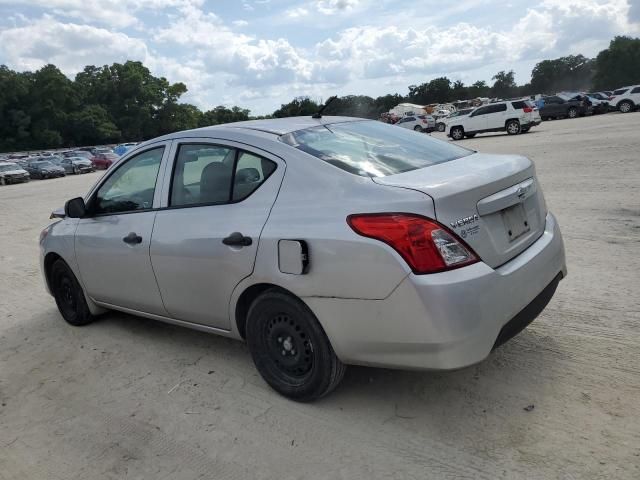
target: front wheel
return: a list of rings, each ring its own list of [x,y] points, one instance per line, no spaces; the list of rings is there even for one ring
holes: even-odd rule
[[[450,135],[452,139],[456,141],[461,140],[464,136],[464,131],[462,127],[453,127],[450,132]]]
[[[52,265],[50,277],[52,291],[59,310],[65,321],[74,326],[82,326],[91,323],[94,319],[87,305],[82,288],[70,268],[63,260],[59,259]]]
[[[417,125],[416,125],[413,130],[417,132],[422,132],[423,130],[421,126]]]
[[[310,401],[315,400],[331,392],[339,383],[344,375],[345,367],[335,354],[326,335],[314,315],[303,302],[284,292],[274,289],[266,292],[256,299],[249,309],[247,320],[246,335],[248,346],[257,369],[265,381],[275,390],[282,395],[296,401]]]
[[[568,118],[570,118],[572,119],[577,117],[578,115],[578,110],[575,108],[573,107],[568,110]]]
[[[437,126],[437,130],[440,132],[444,132],[446,129],[446,125],[443,123],[438,123]]]
[[[507,122],[506,126],[506,130],[509,135],[515,135],[520,133],[521,132],[521,128],[520,123],[516,120],[511,120]]]
[[[633,105],[628,101],[622,101],[618,106],[619,111],[622,113],[628,113],[632,111],[633,107]]]

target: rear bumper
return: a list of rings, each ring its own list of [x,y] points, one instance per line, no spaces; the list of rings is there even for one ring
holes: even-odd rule
[[[304,299],[321,322],[337,354],[345,363],[400,368],[433,369],[456,369],[476,363],[486,358],[494,347],[515,335],[539,314],[551,298],[560,279],[566,275],[564,248],[561,234],[554,216],[548,213],[544,233],[533,245],[509,262],[494,270],[482,262],[452,271],[429,275],[408,275],[385,300],[364,300],[308,297]]]

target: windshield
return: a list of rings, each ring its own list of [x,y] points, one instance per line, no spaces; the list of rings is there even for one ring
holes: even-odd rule
[[[33,165],[34,166],[37,168],[45,167],[49,166],[53,166],[54,165],[50,162],[48,161],[37,161],[39,162],[34,162]]]
[[[426,135],[375,121],[355,121],[314,127],[289,133],[279,137],[283,142],[353,174],[363,176],[382,177],[409,171],[453,160],[473,153],[472,151],[438,140]]]
[[[3,164],[5,165],[0,165],[0,172],[3,172],[15,170],[19,169],[19,167],[17,165],[13,164]]]

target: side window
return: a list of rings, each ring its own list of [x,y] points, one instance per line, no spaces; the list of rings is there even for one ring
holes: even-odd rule
[[[204,144],[182,144],[179,148],[175,163],[171,189],[170,206],[188,206],[202,204],[217,204],[228,203],[231,197],[232,176],[236,152],[233,148]]]
[[[117,213],[148,209],[152,207],[157,177],[164,150],[164,146],[143,152],[133,157],[120,166],[102,185],[97,192],[93,209],[95,213]]]
[[[201,144],[184,144],[179,147],[173,174],[170,201],[170,206],[174,207],[213,204],[224,204],[241,201],[246,198],[262,184],[276,169],[276,163],[250,153],[238,151],[229,147]]]
[[[523,101],[516,101],[511,103],[514,109],[523,109],[525,106],[525,102]]]
[[[484,107],[479,108],[473,112],[471,116],[475,116],[482,115],[489,113],[490,113],[490,107],[486,106]]]
[[[276,169],[276,165],[274,162],[246,152],[241,152],[238,159],[234,178],[233,197],[233,201],[240,201],[247,197],[261,185]]]
[[[494,106],[494,112],[503,112],[507,110],[507,105],[503,103],[504,104],[499,104]]]
[[[636,87],[629,93],[636,94],[640,93],[640,87]]]
[[[621,95],[625,93],[627,90],[627,88],[622,88],[624,89],[619,89],[614,91],[613,94],[615,96]]]

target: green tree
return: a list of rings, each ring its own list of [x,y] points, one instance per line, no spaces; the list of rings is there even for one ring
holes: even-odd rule
[[[498,98],[508,98],[514,96],[516,93],[517,86],[515,82],[515,74],[513,70],[509,71],[510,72],[501,71],[492,77],[494,83],[491,89],[491,95]]]
[[[296,116],[305,116],[314,114],[319,110],[320,106],[314,101],[307,97],[299,97],[286,104],[281,105],[279,109],[273,112],[273,116],[277,118]]]
[[[544,60],[536,64],[532,72],[531,79],[531,90],[537,93],[552,93],[564,90],[586,90],[590,88],[594,67],[594,61],[581,55],[570,55],[552,60]]]
[[[598,90],[611,89],[615,89],[624,86],[640,83],[640,38],[634,38],[623,36],[617,36],[610,43],[609,48],[600,52],[596,58],[595,63],[594,88]]]

